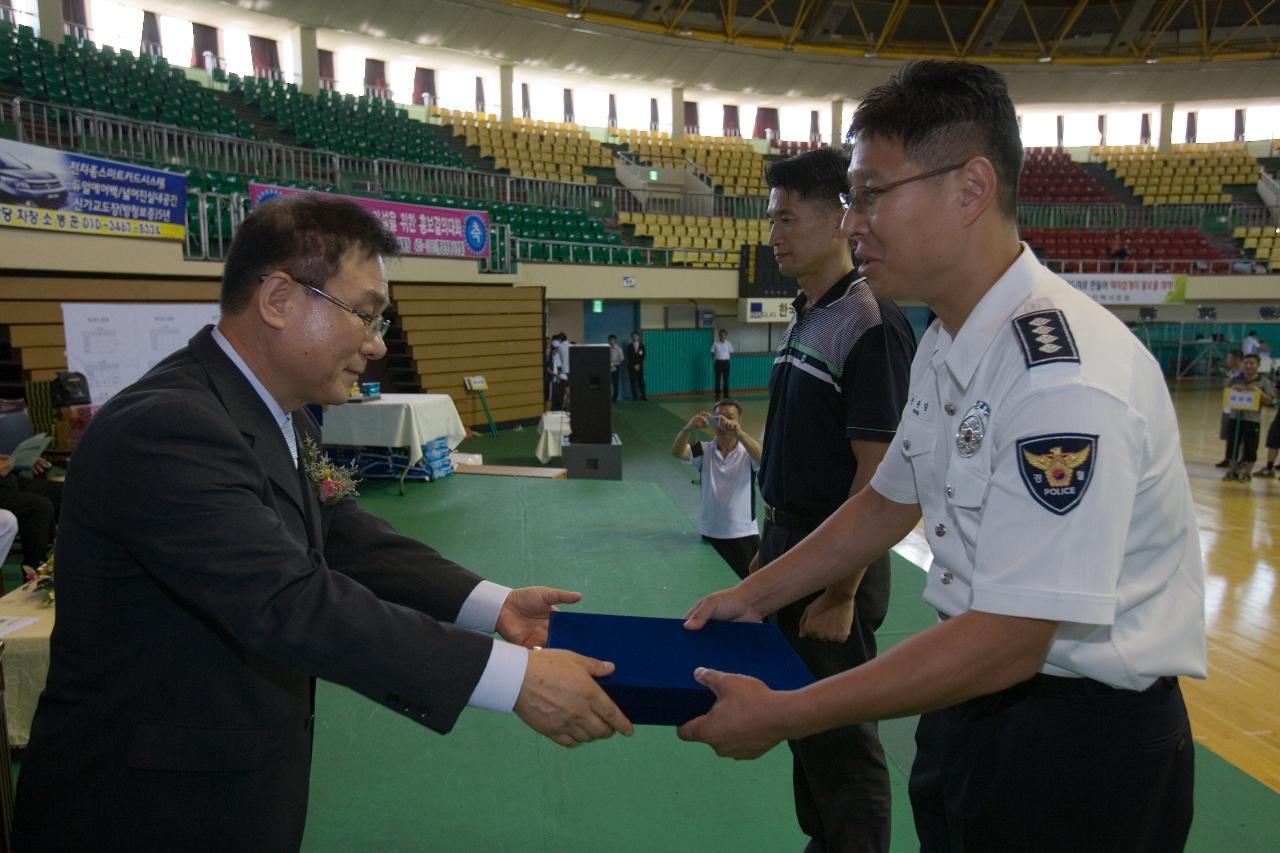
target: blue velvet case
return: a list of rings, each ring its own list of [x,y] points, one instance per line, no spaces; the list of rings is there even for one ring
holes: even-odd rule
[[[616,664],[614,674],[600,680],[601,686],[633,723],[677,726],[707,712],[715,702],[714,695],[694,680],[693,673],[697,666],[753,676],[777,690],[792,690],[814,683],[812,675],[775,625],[754,623],[712,622],[697,632],[684,629],[683,620],[554,611],[551,615],[548,648],[567,649]]]

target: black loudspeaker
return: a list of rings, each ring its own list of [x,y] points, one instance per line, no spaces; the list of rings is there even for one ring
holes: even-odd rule
[[[575,443],[609,444],[612,438],[611,417],[611,393],[610,348],[606,345],[575,345],[570,348],[569,375],[571,441]]]

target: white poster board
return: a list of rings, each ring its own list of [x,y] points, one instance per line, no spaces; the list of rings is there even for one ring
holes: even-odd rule
[[[183,346],[203,327],[218,322],[219,305],[202,303],[164,304],[120,304],[64,303],[62,307],[68,369],[85,374],[93,402],[99,405],[139,378],[158,362]]]

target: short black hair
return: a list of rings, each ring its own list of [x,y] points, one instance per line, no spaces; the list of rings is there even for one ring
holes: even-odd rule
[[[398,242],[373,213],[348,200],[316,193],[306,193],[269,200],[253,211],[236,230],[224,267],[220,301],[222,312],[235,315],[247,307],[259,283],[259,277],[275,269],[283,270],[296,280],[321,289],[340,269],[343,257],[353,249],[368,257],[396,257],[399,253]]]
[[[742,406],[736,399],[727,397],[718,401],[713,407],[713,411],[714,411],[724,406],[735,406],[740,416],[743,410]]]
[[[612,334],[608,335],[608,340],[617,340],[617,335],[615,334]]]
[[[849,187],[847,174],[850,162],[849,153],[828,147],[819,147],[773,163],[766,171],[766,183],[770,189],[778,188],[791,191],[803,200],[820,202],[835,207],[840,207],[839,195],[848,191]]]
[[[908,63],[885,84],[870,90],[855,111],[845,140],[855,144],[861,138],[877,137],[900,141],[909,160],[927,167],[943,167],[963,158],[983,156],[993,165],[998,181],[997,198],[1001,212],[1013,220],[1017,214],[1018,182],[1024,155],[1016,114],[1003,77],[991,68],[963,61],[925,60]]]
[[[1253,359],[1260,363],[1261,359],[1257,353],[1251,353],[1245,354],[1242,358],[1242,360]]]

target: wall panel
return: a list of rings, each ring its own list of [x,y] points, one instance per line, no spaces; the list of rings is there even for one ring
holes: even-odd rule
[[[486,395],[493,418],[499,422],[537,418],[543,412],[543,289],[508,286],[392,284],[392,294],[423,388],[433,393],[449,393],[464,423],[475,429],[485,425],[484,411],[478,396],[464,390],[463,376],[483,373],[490,387]]]

